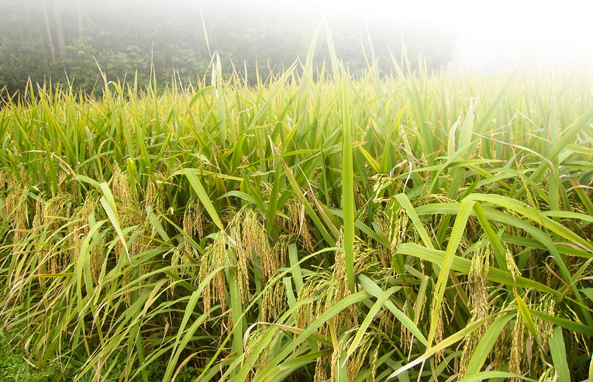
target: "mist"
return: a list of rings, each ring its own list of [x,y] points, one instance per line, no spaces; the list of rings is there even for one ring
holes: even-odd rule
[[[236,74],[250,83],[264,81],[268,76],[280,73],[298,60],[303,62],[318,30],[314,63],[318,68],[329,61],[327,30],[331,35],[336,54],[353,76],[360,75],[374,65],[384,75],[393,74],[394,62],[412,71],[424,64],[429,70],[458,69],[480,72],[512,67],[528,50],[538,64],[573,64],[593,53],[593,45],[586,19],[592,6],[576,1],[564,3],[562,7],[531,1],[501,1],[494,4],[461,0],[408,2],[313,0],[282,2],[267,0],[172,1],[156,0],[97,1],[83,0],[30,0],[25,2],[5,1],[0,4],[0,87],[12,93],[24,89],[30,78],[33,83],[68,83],[85,92],[100,90],[103,76],[113,81],[134,78],[139,85],[147,85],[153,76],[165,87],[175,82],[187,85],[208,77],[214,55],[220,58],[224,77]]]
[[[560,63],[573,64],[582,59],[593,58],[593,34],[590,28],[590,16],[593,9],[593,2],[576,0],[561,2],[522,0],[504,0],[493,2],[461,0],[440,1],[436,0],[412,1],[348,1],[324,0],[319,7],[329,13],[347,13],[351,12],[368,17],[375,17],[422,29],[437,26],[443,30],[451,31],[456,35],[455,50],[455,62],[465,66],[469,69],[499,69],[504,65],[513,65],[525,54],[531,52],[538,63],[556,65]],[[311,6],[317,2],[307,1]]]

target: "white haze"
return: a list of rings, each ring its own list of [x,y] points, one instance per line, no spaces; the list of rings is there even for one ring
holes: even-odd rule
[[[500,67],[501,63],[514,63],[529,49],[533,50],[539,63],[548,63],[557,64],[562,61],[568,64],[572,64],[582,57],[589,57],[589,61],[593,61],[593,30],[592,26],[593,0],[538,1],[530,0],[498,0],[494,1],[472,0],[410,0],[406,1],[350,0],[305,0],[298,3],[286,2],[288,6],[312,6],[329,13],[349,13],[356,12],[360,14],[379,15],[399,21],[417,23],[425,25],[439,24],[457,31],[459,38],[457,44],[457,61],[470,69],[481,70],[495,67]]]

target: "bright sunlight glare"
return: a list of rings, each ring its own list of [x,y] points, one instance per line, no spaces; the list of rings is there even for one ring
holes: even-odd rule
[[[509,63],[517,61],[528,49],[532,49],[541,63],[557,64],[563,60],[567,63],[573,63],[584,56],[593,59],[593,32],[591,28],[591,16],[593,9],[593,1],[575,0],[564,1],[508,0],[489,1],[475,0],[446,0],[397,1],[323,0],[322,2],[307,0],[308,5],[320,7],[327,14],[357,12],[358,14],[377,15],[399,21],[430,26],[436,24],[455,30],[458,34],[456,56],[459,63],[478,70],[500,65],[503,61]]]

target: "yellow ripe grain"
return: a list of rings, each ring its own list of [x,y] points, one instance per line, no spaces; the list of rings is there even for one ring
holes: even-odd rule
[[[327,354],[317,358],[314,377],[314,382],[324,382],[328,381],[328,370],[331,360],[331,354]]]
[[[196,236],[198,240],[202,240],[204,236],[202,219],[203,221],[202,207],[198,200],[192,200],[188,204],[184,213],[183,220],[183,229],[188,235],[192,237]]]
[[[166,196],[164,188],[165,181],[167,177],[164,173],[156,171],[153,177],[149,178],[145,193],[145,205],[150,206],[158,213],[163,213],[165,209],[165,204]]]
[[[522,319],[518,317],[515,322],[515,325],[512,332],[512,341],[510,357],[509,362],[509,372],[515,374],[522,375],[522,363],[524,354],[526,350],[524,336],[525,338],[525,325]],[[521,380],[517,378],[512,378],[510,382],[520,382]]]
[[[490,259],[493,255],[492,247],[488,246],[475,250],[473,256],[470,271],[468,278],[467,291],[469,299],[469,303],[472,309],[472,316],[468,324],[487,319],[490,317],[490,305],[488,297],[488,276]],[[488,323],[481,325],[478,329],[467,336],[464,340],[464,345],[462,355],[460,362],[459,371],[460,376],[464,376],[468,365],[479,341],[489,327]]]
[[[103,236],[101,240],[93,246],[90,255],[90,263],[91,273],[93,278],[93,282],[96,284],[99,280],[103,265],[107,257],[106,246],[105,247],[106,241],[105,236]]]
[[[201,259],[201,264],[198,277],[201,284],[214,270],[227,264],[227,249],[224,234],[220,233],[215,236],[214,242],[206,247],[204,255]],[[203,291],[204,311],[210,315],[212,304],[217,302],[221,304],[223,312],[226,308],[226,279],[224,269],[217,272],[209,283],[207,283]]]

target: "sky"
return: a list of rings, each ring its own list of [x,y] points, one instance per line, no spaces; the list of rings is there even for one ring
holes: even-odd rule
[[[354,0],[303,0],[310,5],[322,7],[328,12],[358,12],[370,14],[380,14],[385,17],[392,17],[396,20],[429,25],[436,23],[457,31],[459,37],[457,47],[457,61],[469,68],[479,70],[517,61],[528,49],[532,49],[539,62],[557,64],[562,60],[570,65],[583,56],[588,57],[588,62],[593,63],[593,0],[567,0],[561,1],[535,0],[410,0],[406,1]]]

